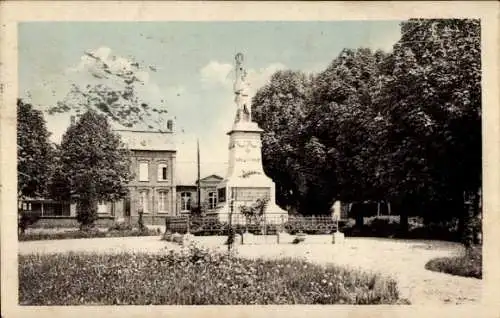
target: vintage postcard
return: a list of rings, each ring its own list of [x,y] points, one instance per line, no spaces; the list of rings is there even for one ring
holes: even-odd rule
[[[1,72],[2,317],[87,315],[112,316],[289,316],[394,316],[421,315],[494,317],[497,313],[498,249],[495,227],[498,221],[499,103],[499,5],[485,2],[100,2],[5,2],[0,5],[2,25]]]

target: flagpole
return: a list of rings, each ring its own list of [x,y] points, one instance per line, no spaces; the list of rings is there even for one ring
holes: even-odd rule
[[[200,156],[199,143],[199,139],[197,139],[197,199],[199,211],[201,214],[201,200],[200,181]]]

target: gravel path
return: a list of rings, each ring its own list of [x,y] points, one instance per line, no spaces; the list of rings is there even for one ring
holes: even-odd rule
[[[463,251],[462,247],[458,244],[446,242],[430,241],[380,239],[370,238],[347,238],[343,244],[331,244],[331,236],[321,236],[307,237],[306,242],[297,245],[289,244],[275,244],[275,237],[269,236],[257,244],[251,245],[237,245],[237,251],[240,256],[252,258],[300,257],[315,263],[324,264],[332,263],[361,269],[365,271],[377,272],[396,279],[403,298],[407,298],[415,305],[457,304],[478,303],[481,298],[481,292],[482,280],[462,277],[429,271],[424,268],[425,263],[430,259],[436,257],[456,255]],[[155,253],[171,249],[180,249],[178,245],[162,241],[157,237],[131,237],[127,238],[105,238],[19,242],[19,254],[40,253],[56,253],[72,251],[109,253],[133,251],[151,252]],[[225,237],[197,237],[197,241],[204,246],[220,249],[228,248],[223,245]]]

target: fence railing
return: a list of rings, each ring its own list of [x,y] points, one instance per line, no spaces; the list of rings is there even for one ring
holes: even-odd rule
[[[266,217],[255,217],[249,218],[239,215],[235,217],[235,215],[229,223],[229,215],[219,216],[200,216],[186,215],[184,216],[172,216],[166,217],[166,230],[171,232],[184,233],[188,232],[195,235],[226,235],[231,227],[236,233],[242,233],[247,231],[254,234],[265,234],[270,235],[275,234],[279,231],[284,231],[290,234],[294,234],[301,232],[308,234],[330,234],[336,232],[338,226],[342,226],[345,221],[339,220],[338,222],[330,216],[287,216],[286,218],[280,215],[266,215]]]

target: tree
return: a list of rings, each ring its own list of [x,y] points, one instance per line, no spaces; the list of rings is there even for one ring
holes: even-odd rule
[[[385,199],[385,193],[381,183],[382,160],[385,150],[385,137],[388,129],[386,120],[379,115],[374,99],[380,64],[386,55],[381,51],[373,52],[368,49],[344,49],[326,70],[322,72],[315,77],[313,93],[313,103],[315,107],[306,121],[310,126],[309,132],[324,149],[325,157],[323,161],[326,165],[323,175],[336,183],[335,194],[338,199],[351,202],[355,201],[378,200]]]
[[[84,228],[92,226],[97,217],[97,205],[99,201],[114,201],[126,196],[127,192],[126,185],[131,179],[129,154],[122,143],[120,137],[112,132],[105,115],[98,115],[95,111],[89,110],[75,124],[71,125],[63,136],[60,148],[60,163],[59,178],[66,181],[67,189],[63,192],[68,194],[71,200],[77,203],[77,219]],[[58,186],[63,186],[64,182],[59,182]]]
[[[290,206],[302,214],[321,214],[329,210],[328,199],[324,199],[325,194],[329,197],[327,184],[322,184],[322,179],[318,177],[317,165],[310,161],[309,155],[305,149],[309,140],[305,120],[311,106],[310,103],[312,78],[300,72],[288,71],[279,71],[272,75],[269,83],[257,91],[252,101],[253,118],[264,131],[262,139],[263,166],[266,174],[276,182],[277,196],[277,202],[282,206]]]
[[[418,206],[417,202],[443,202],[448,208],[433,209],[429,217],[445,217],[449,215],[460,215],[465,224],[477,210],[478,202],[478,191],[481,185],[481,93],[480,24],[478,20],[438,19],[412,19],[401,24],[402,38],[395,44],[393,53],[388,62],[385,76],[382,77],[381,90],[378,101],[391,126],[391,133],[389,137],[391,169],[388,170],[392,179],[391,194],[404,200],[405,206]],[[465,212],[456,212],[463,209],[464,196],[471,199],[471,211],[468,218]],[[403,225],[407,226],[407,211],[403,207]]]
[[[46,195],[47,187],[53,167],[53,149],[49,141],[49,133],[46,127],[46,123],[41,112],[35,109],[31,105],[24,102],[19,98],[17,101],[17,153],[18,157],[17,161],[18,179],[18,194],[19,198],[26,197],[34,197]]]
[[[258,91],[253,101],[254,117],[264,130],[263,145],[264,167],[269,176],[274,179],[279,190],[278,198],[286,198],[289,204],[295,205],[301,214],[328,214],[335,199],[350,200],[380,199],[384,196],[378,181],[381,167],[378,161],[387,127],[385,120],[377,121],[377,112],[372,100],[373,90],[378,74],[378,65],[386,57],[383,52],[372,52],[366,48],[357,50],[343,50],[327,69],[315,76],[307,77],[301,73],[288,71],[275,73],[269,84]]]

